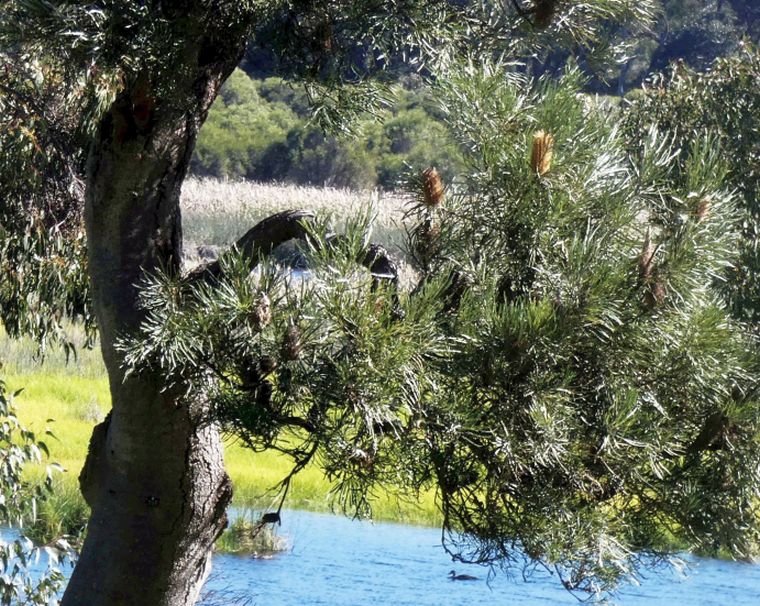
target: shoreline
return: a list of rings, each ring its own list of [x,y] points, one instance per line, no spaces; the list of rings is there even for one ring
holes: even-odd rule
[[[110,405],[106,375],[83,372],[81,357],[71,368],[61,368],[54,364],[49,370],[46,363],[35,369],[13,369],[9,363],[0,372],[10,391],[22,390],[16,398],[20,420],[41,436],[49,429],[52,433],[45,440],[51,455],[30,474],[42,474],[46,464],[59,463],[65,471],[54,475],[54,491],[50,498],[41,508],[41,531],[44,538],[49,539],[48,534],[78,526],[88,511],[78,489],[78,476],[85,459],[92,428],[103,419]],[[282,455],[272,452],[255,453],[240,445],[234,437],[223,436],[226,468],[233,482],[234,497],[230,507],[241,511],[269,511],[280,499],[272,489],[290,472],[289,463]],[[433,492],[424,493],[418,504],[389,490],[377,490],[371,501],[373,506],[372,521],[440,528],[441,517],[436,507]],[[340,504],[330,501],[331,486],[319,468],[313,465],[305,469],[294,478],[284,506],[288,509],[320,513],[341,513]],[[84,358],[96,352],[81,352]]]

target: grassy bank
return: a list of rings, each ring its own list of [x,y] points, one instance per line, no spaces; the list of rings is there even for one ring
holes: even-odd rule
[[[55,497],[41,508],[42,535],[53,533],[62,528],[74,528],[86,510],[77,489],[77,477],[82,466],[93,426],[104,418],[110,406],[110,398],[104,369],[97,351],[81,350],[75,360],[67,362],[61,352],[50,352],[42,365],[34,358],[35,346],[27,341],[13,341],[2,335],[0,339],[1,376],[11,390],[24,389],[17,401],[22,421],[40,434],[48,426],[55,436],[47,439],[52,460],[61,464],[66,471],[58,476]],[[279,454],[271,452],[253,453],[228,436],[225,442],[225,461],[235,489],[234,506],[265,511],[276,501],[271,490],[289,471],[289,461]],[[331,509],[330,485],[320,470],[312,466],[301,472],[292,482],[286,507],[323,511]],[[435,524],[439,521],[432,494],[425,495],[421,503],[402,502],[391,494],[378,494],[373,502],[375,518],[422,524]]]

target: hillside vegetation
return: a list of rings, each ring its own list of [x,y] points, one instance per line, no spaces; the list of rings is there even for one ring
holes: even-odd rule
[[[278,65],[252,45],[242,63],[225,84],[200,134],[190,171],[197,176],[337,187],[396,189],[408,170],[434,165],[446,180],[463,169],[462,158],[442,120],[443,110],[420,74],[400,65],[390,68],[386,76],[390,82],[382,111],[353,123],[351,134],[324,133],[312,120],[312,104],[305,88],[277,77]],[[634,48],[615,65],[598,65],[579,48],[577,60],[587,79],[586,92],[622,95],[641,86],[651,74],[664,70],[677,61],[703,71],[718,57],[730,56],[739,50],[743,41],[760,40],[760,4],[754,0],[663,0],[659,16],[649,35],[634,38],[623,24],[609,33],[615,39],[626,39]],[[526,69],[538,75],[545,73],[561,74],[569,53],[554,51],[526,60]]]
[[[379,187],[390,190],[396,188],[410,167],[417,168],[434,165],[447,177],[461,168],[461,159],[444,125],[438,118],[437,104],[418,81],[411,79],[390,89],[395,102],[376,116],[368,116],[356,123],[352,134],[327,134],[310,122],[310,105],[305,90],[276,77],[255,80],[238,68],[225,84],[200,134],[191,169],[196,176],[281,182],[360,189]]]

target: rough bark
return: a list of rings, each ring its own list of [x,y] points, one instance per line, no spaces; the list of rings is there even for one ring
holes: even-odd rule
[[[87,171],[86,218],[90,275],[103,352],[111,388],[113,410],[106,421],[95,429],[80,484],[93,511],[81,555],[63,599],[63,606],[185,606],[194,604],[209,570],[212,545],[226,525],[225,511],[231,497],[231,485],[224,468],[217,429],[204,423],[204,403],[192,398],[178,377],[168,390],[166,377],[147,373],[125,379],[121,358],[115,344],[119,335],[134,330],[141,320],[137,284],[146,269],[179,268],[181,245],[179,196],[198,131],[222,83],[238,63],[244,46],[245,32],[209,32],[209,25],[188,12],[183,16],[181,64],[174,67],[170,76],[146,69],[126,86],[104,117],[90,151]]]

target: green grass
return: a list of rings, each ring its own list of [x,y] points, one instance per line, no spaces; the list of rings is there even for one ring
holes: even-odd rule
[[[42,507],[37,536],[41,538],[52,536],[58,530],[77,531],[80,516],[87,510],[77,490],[77,478],[83,464],[93,426],[102,420],[110,407],[110,398],[107,380],[98,351],[81,351],[76,359],[67,364],[63,355],[52,351],[41,365],[34,357],[35,346],[27,341],[15,342],[2,335],[0,339],[0,349],[3,353],[2,377],[10,390],[23,389],[16,401],[22,422],[40,434],[48,427],[54,435],[46,440],[53,461],[63,466],[65,470],[56,480],[55,496]],[[276,506],[277,500],[271,490],[288,474],[290,463],[283,455],[273,452],[253,453],[229,437],[225,441],[225,460],[235,491],[233,506],[251,509],[266,510]],[[381,492],[372,498],[374,518],[418,524],[437,525],[440,521],[432,493],[423,495],[420,502],[410,502],[400,499],[390,492]],[[285,507],[320,511],[331,510],[330,484],[317,466],[309,466],[293,479]]]

